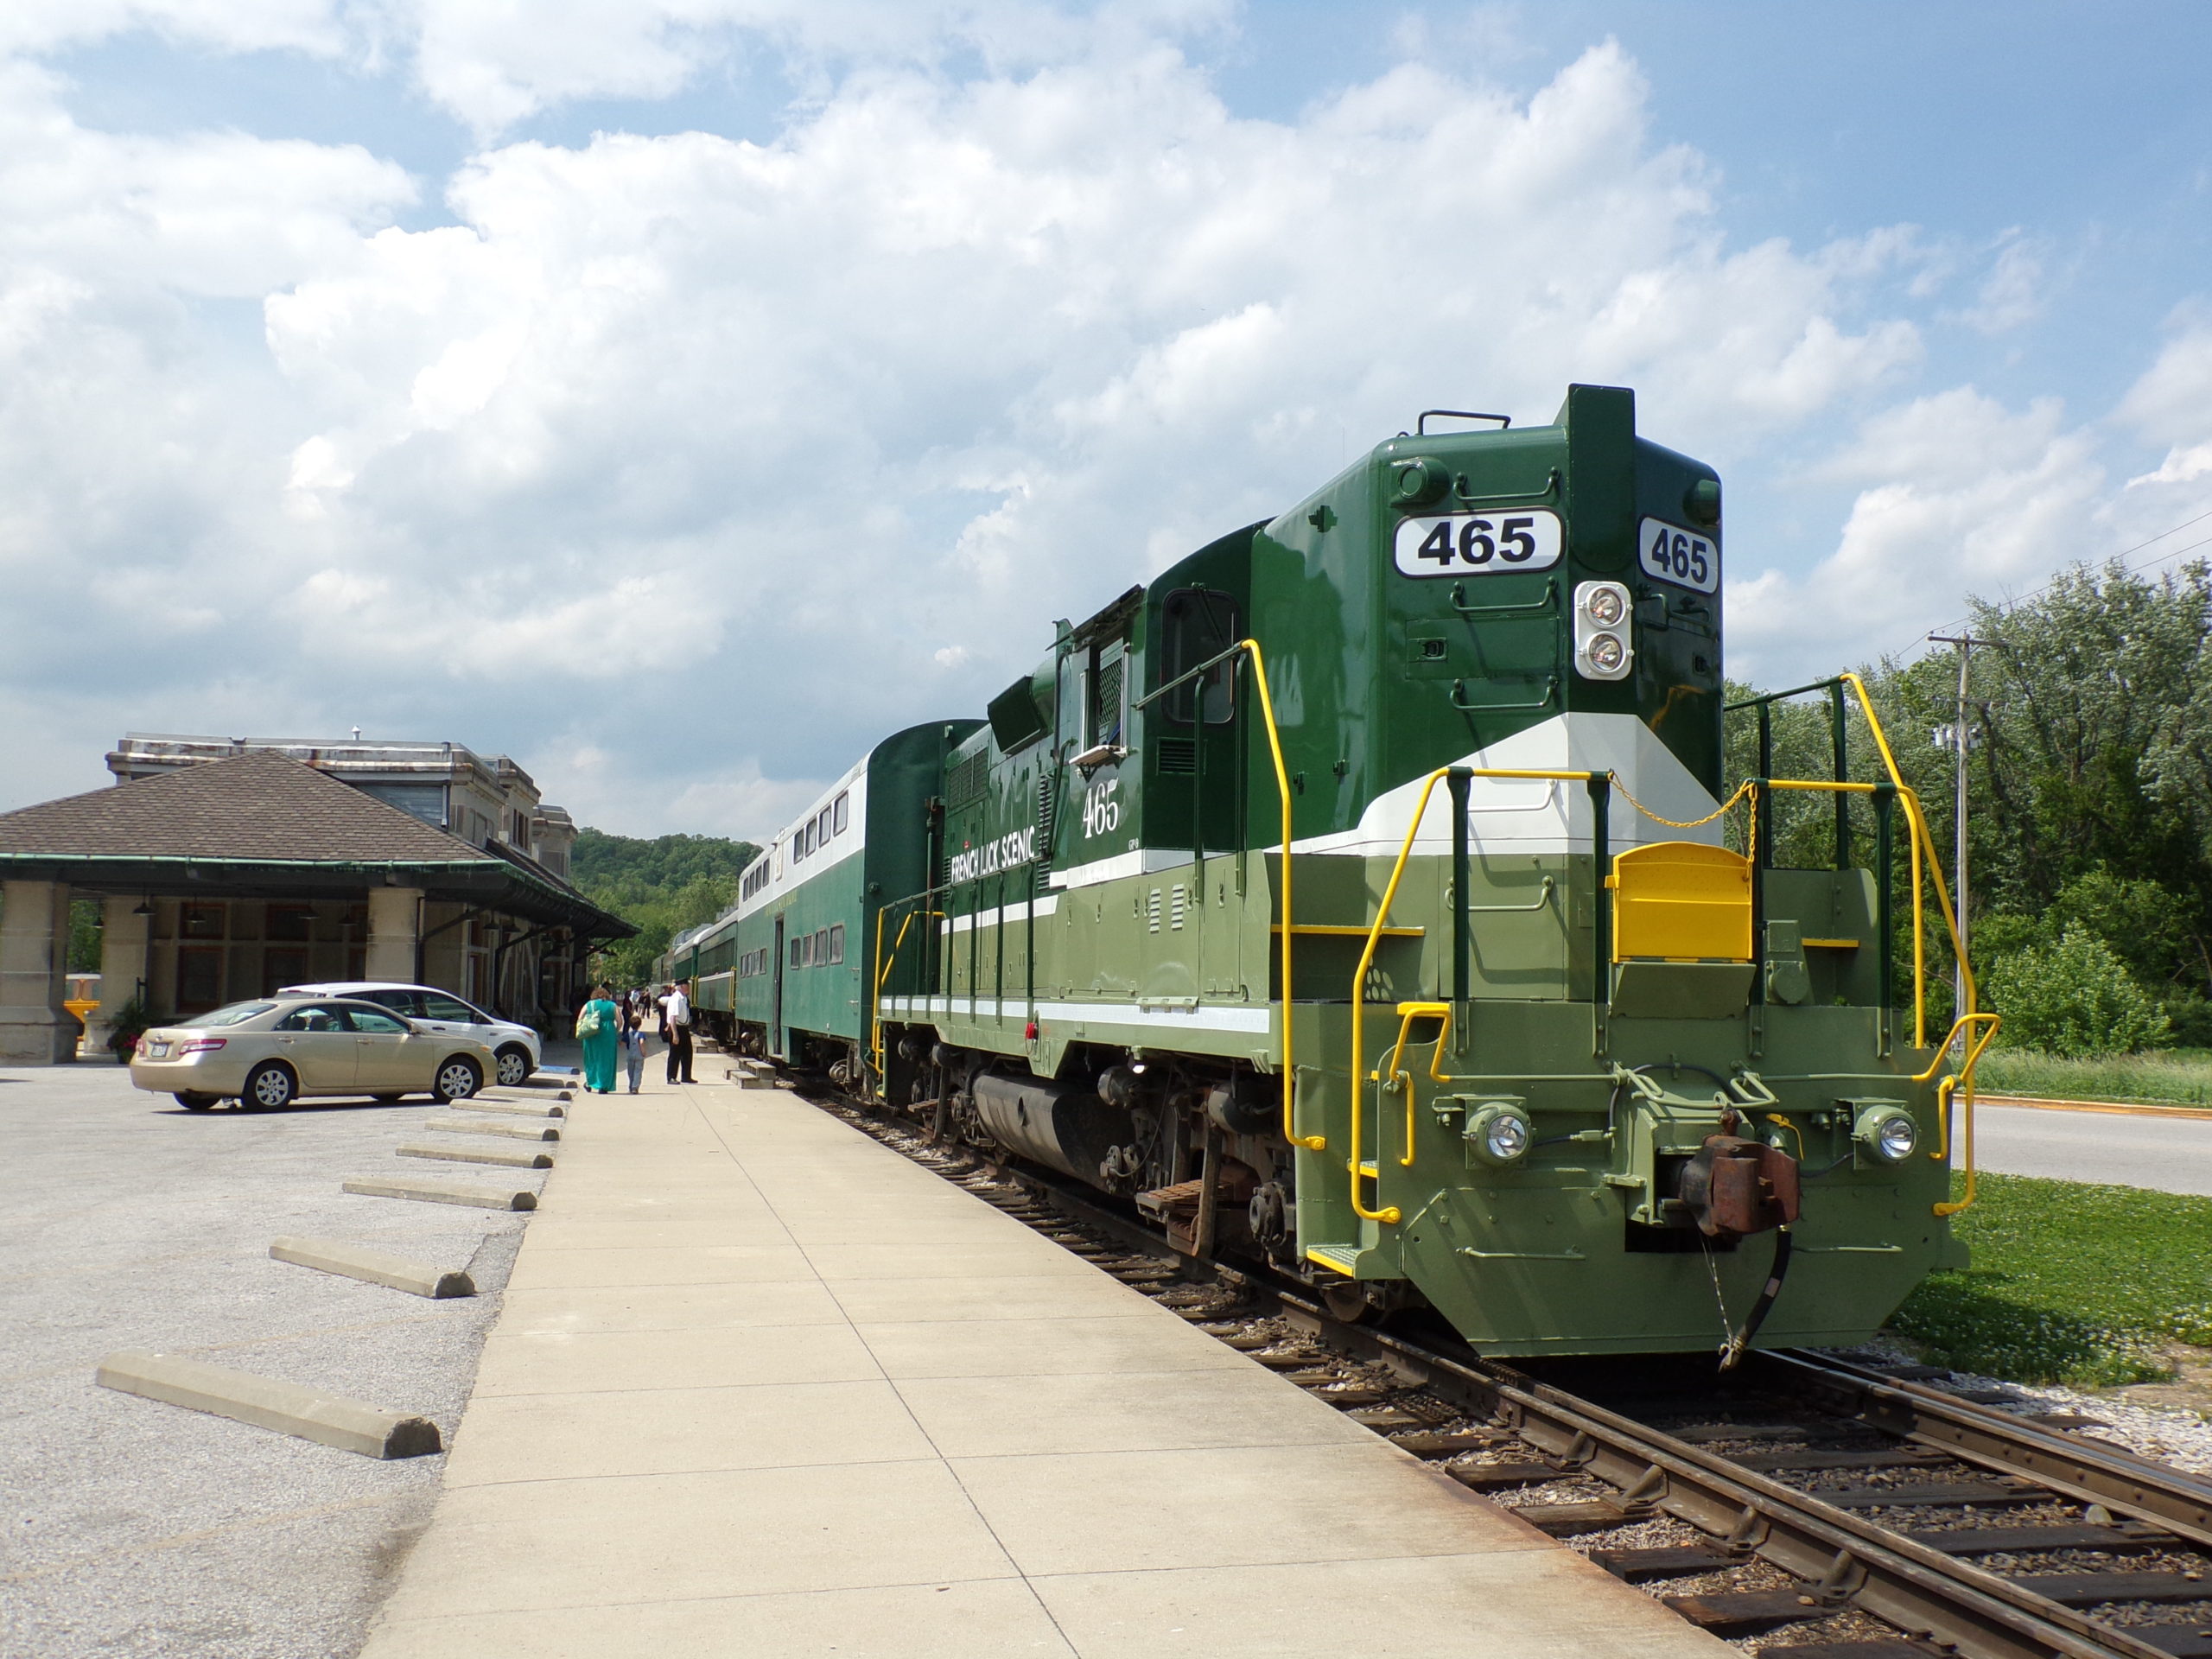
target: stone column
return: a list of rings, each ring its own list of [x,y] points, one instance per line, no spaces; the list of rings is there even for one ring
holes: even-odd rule
[[[106,897],[103,903],[100,1004],[90,1015],[79,1058],[94,1063],[108,1063],[114,1058],[107,1046],[118,1016],[126,1005],[144,995],[151,915],[137,913],[142,899],[128,895]]]
[[[73,1058],[79,1033],[77,1021],[63,1007],[71,892],[66,885],[48,881],[0,881],[0,1065],[42,1065],[63,1063]]]
[[[412,983],[416,976],[416,952],[418,942],[423,889],[412,887],[373,887],[367,891],[368,939],[365,955],[365,977],[369,980]]]

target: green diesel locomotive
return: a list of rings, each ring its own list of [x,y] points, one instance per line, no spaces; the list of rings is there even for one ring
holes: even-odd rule
[[[973,720],[931,722],[887,737],[747,869],[734,910],[676,944],[668,965],[724,1040],[923,1117],[939,1135],[1009,1154],[1128,1198],[1191,1254],[1263,1257],[1307,1279],[1340,1314],[1429,1303],[1483,1352],[1518,1355],[1853,1343],[1871,1335],[1927,1270],[1963,1259],[1948,1231],[1948,1116],[1993,1020],[1975,1013],[1931,1033],[1919,969],[1894,985],[1892,943],[1949,920],[1917,804],[1901,781],[1845,782],[1843,695],[1854,689],[1885,763],[1881,730],[1851,676],[1829,684],[1839,760],[1832,779],[1723,784],[1720,484],[1711,468],[1637,436],[1630,391],[1575,385],[1552,425],[1427,430],[1435,410],[1278,518],[1224,537],[1055,636],[1045,658]],[[1787,790],[1838,801],[1833,867],[1776,868],[1770,814]],[[1743,853],[1726,845],[1731,808],[1746,814]]]

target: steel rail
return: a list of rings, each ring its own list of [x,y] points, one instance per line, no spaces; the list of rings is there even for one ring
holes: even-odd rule
[[[2212,1551],[2212,1483],[2139,1457],[2121,1448],[2062,1433],[1841,1360],[1792,1351],[1758,1354],[1758,1369],[1840,1416],[1855,1417],[1884,1432],[1995,1471],[2027,1476],[2054,1491],[2145,1521],[2207,1551]]]
[[[1816,1618],[1849,1605],[1982,1659],[2171,1659],[2157,1649],[2012,1581],[1993,1575],[1702,1449],[1490,1361],[1464,1362],[1366,1327],[1344,1325],[1291,1294],[1274,1290],[1273,1298],[1318,1321],[1329,1343],[1383,1363],[1411,1382],[1487,1405],[1493,1418],[1561,1463],[1620,1490],[1624,1524],[1641,1512],[1664,1512],[1803,1580],[1820,1603],[1805,1616]]]

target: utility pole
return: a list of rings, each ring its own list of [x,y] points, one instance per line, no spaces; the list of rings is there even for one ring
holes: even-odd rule
[[[1951,645],[1957,650],[1958,671],[1955,722],[1949,735],[1955,757],[1955,834],[1953,893],[1960,958],[1955,976],[1955,1014],[1966,1011],[1967,951],[1970,942],[1968,912],[1969,861],[1967,833],[1969,728],[1967,721],[1971,651],[1978,646],[1996,646],[2001,642],[1980,640],[1968,636],[1929,636],[1929,643]]]

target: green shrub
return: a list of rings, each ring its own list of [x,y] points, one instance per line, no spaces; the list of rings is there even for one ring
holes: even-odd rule
[[[2171,1039],[2171,1022],[2109,946],[2076,924],[2069,924],[2056,944],[2015,950],[1992,961],[1986,974],[1986,1004],[2004,1017],[2000,1037],[2006,1046],[2081,1059],[2120,1054],[2165,1046]]]

